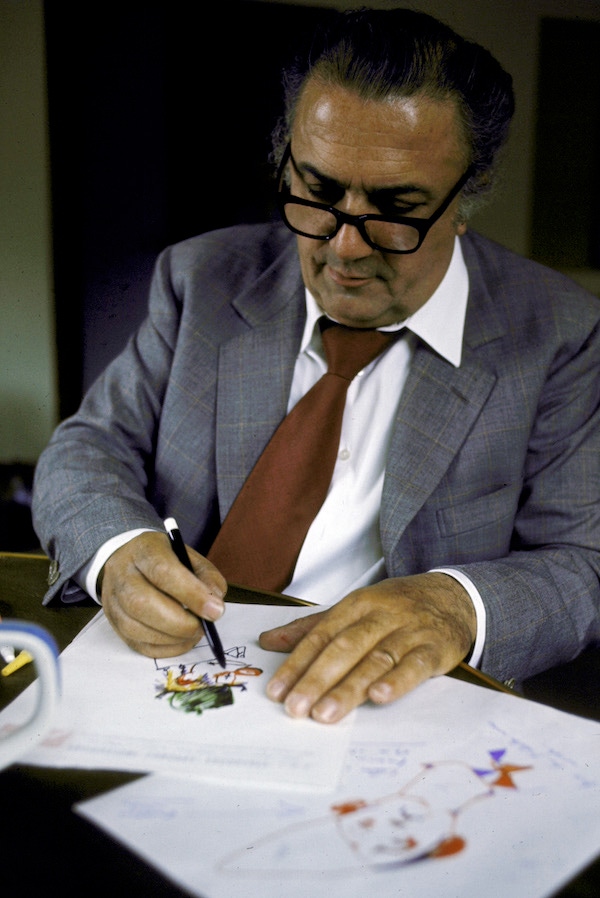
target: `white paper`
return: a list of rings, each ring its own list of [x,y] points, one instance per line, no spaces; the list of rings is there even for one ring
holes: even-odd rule
[[[122,842],[186,890],[203,898],[282,898],[328,898],[336,894],[349,898],[413,896],[424,898],[483,895],[487,898],[546,898],[600,853],[600,725],[521,699],[444,677],[428,682],[394,705],[380,708],[364,706],[358,710],[342,778],[330,795],[196,785],[154,774],[76,806],[78,812]],[[323,726],[319,735],[326,741],[329,729]]]
[[[212,782],[230,782],[312,790],[330,790],[338,780],[349,739],[353,714],[339,726],[325,728],[311,720],[292,720],[280,706],[265,697],[265,684],[284,659],[281,654],[263,651],[256,642],[260,631],[314,611],[310,608],[230,604],[217,627],[227,658],[227,672],[221,669],[204,639],[190,652],[177,658],[154,660],[131,651],[115,633],[101,610],[61,655],[62,696],[57,717],[42,742],[19,761],[44,766],[167,773]],[[29,718],[35,698],[35,682],[0,714],[0,734]],[[233,703],[209,708],[198,701],[215,700]],[[198,711],[186,711],[192,701]]]

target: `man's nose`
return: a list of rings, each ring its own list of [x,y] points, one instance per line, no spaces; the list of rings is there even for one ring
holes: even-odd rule
[[[334,238],[330,241],[334,249],[337,256],[341,259],[347,260],[361,258],[372,254],[377,251],[367,243],[362,236],[358,228],[352,224],[344,223]]]

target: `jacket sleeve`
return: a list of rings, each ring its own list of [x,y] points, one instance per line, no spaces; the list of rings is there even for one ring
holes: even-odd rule
[[[170,252],[165,250],[157,262],[150,293],[148,315],[121,354],[111,363],[90,389],[77,413],[60,424],[40,457],[36,469],[32,509],[34,525],[42,546],[51,559],[51,588],[44,601],[49,601],[105,541],[119,533],[133,528],[162,526],[160,518],[147,497],[149,479],[152,475],[152,460],[160,414],[180,325],[181,305],[172,288],[169,268]]]
[[[500,680],[514,679],[518,681],[573,658],[587,646],[600,641],[600,328],[597,324],[578,346],[560,347],[541,394],[524,464],[523,483],[509,552],[501,558],[456,566],[471,579],[485,602],[487,614],[487,637],[480,667]]]

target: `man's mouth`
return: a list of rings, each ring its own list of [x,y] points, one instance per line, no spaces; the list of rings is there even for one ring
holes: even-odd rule
[[[358,273],[354,273],[342,272],[327,265],[327,272],[330,278],[337,286],[345,288],[358,288],[367,284],[373,280],[374,275],[366,275]]]

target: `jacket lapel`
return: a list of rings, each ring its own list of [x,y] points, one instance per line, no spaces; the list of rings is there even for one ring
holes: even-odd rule
[[[286,412],[294,365],[302,334],[306,315],[303,287],[297,265],[284,279],[284,288],[274,296],[265,284],[260,284],[236,300],[236,308],[248,325],[246,332],[225,343],[220,350],[217,396],[216,458],[220,514],[223,519],[261,452]]]
[[[402,533],[437,486],[466,438],[488,397],[496,380],[496,375],[469,354],[458,370],[424,346],[419,346],[415,353],[398,411],[387,464],[383,491],[381,515],[381,531],[384,553],[388,558],[396,546]]]
[[[470,279],[470,291],[465,324],[463,356],[460,367],[456,368],[422,343],[418,344],[400,403],[389,452],[383,490],[381,514],[381,534],[385,557],[390,560],[398,551],[398,544],[404,531],[438,485],[471,430],[473,424],[481,412],[497,380],[495,369],[502,351],[502,338],[506,329],[489,294],[476,256],[467,237],[462,243]],[[489,363],[493,354],[494,364]]]
[[[381,528],[384,553],[388,558],[398,543],[400,536],[439,483],[479,415],[497,379],[493,368],[487,364],[486,347],[505,333],[470,248],[463,243],[471,280],[471,289],[465,329],[465,347],[461,366],[457,369],[426,346],[418,344],[401,400],[389,453],[382,499]],[[220,351],[217,399],[217,478],[221,519],[224,517],[269,438],[286,413],[293,370],[305,320],[304,290],[296,258],[289,255],[281,266],[275,267],[233,303],[248,330],[223,344]]]

